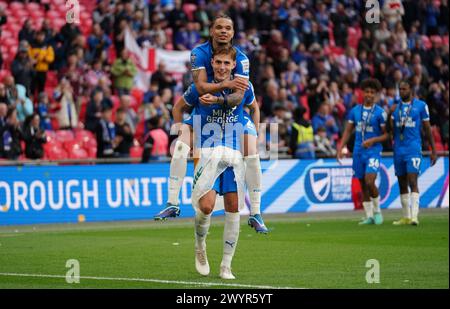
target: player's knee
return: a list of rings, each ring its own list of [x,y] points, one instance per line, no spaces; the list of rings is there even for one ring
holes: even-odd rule
[[[239,211],[239,205],[237,195],[233,194],[226,196],[224,201],[225,203],[225,208],[227,212],[230,212],[235,213]]]

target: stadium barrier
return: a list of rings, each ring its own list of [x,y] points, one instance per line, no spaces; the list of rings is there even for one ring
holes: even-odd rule
[[[113,164],[42,166],[0,166],[0,225],[51,223],[72,223],[90,221],[131,220],[148,220],[164,206],[167,196],[169,166],[167,162],[146,164]],[[351,185],[352,181],[351,159],[346,159],[339,164],[335,159],[319,159],[315,160],[292,160],[262,161],[263,175],[262,203],[261,208],[263,213],[280,213],[349,210],[353,209]],[[435,166],[431,167],[429,157],[424,157],[419,181],[421,207],[448,207],[449,175],[449,157],[440,157]],[[394,169],[392,157],[383,157],[380,163],[380,171],[377,181],[380,191],[382,208],[400,208],[399,191]],[[194,213],[191,202],[193,176],[186,176],[180,193],[181,217],[193,217]],[[193,164],[189,162],[187,175],[193,175]]]

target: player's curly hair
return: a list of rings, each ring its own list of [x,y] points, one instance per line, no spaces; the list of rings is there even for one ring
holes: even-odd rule
[[[361,84],[361,89],[365,90],[366,89],[368,88],[376,90],[376,92],[379,92],[382,88],[382,86],[379,80],[374,78],[368,78],[364,80],[363,80]]]
[[[230,55],[233,61],[237,60],[236,59],[237,52],[235,48],[232,46],[221,46],[213,51],[212,58],[213,58],[217,55]]]

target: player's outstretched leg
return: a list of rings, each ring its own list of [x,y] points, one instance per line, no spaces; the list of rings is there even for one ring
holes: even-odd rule
[[[258,154],[253,155],[245,156],[244,161],[246,166],[246,170],[245,174],[246,182],[249,193],[251,207],[250,212],[251,214],[248,220],[248,225],[255,229],[256,232],[259,233],[267,234],[269,231],[265,225],[262,217],[260,213],[261,195],[261,180],[262,176],[261,171],[260,159]]]
[[[187,167],[187,159],[190,151],[190,147],[185,143],[179,140],[175,143],[174,153],[171,162],[170,167],[169,188],[168,197],[168,201],[165,208],[158,213],[154,217],[155,220],[164,220],[172,217],[176,217],[180,215],[180,209],[178,204],[178,200],[179,194],[183,180],[185,176]]]

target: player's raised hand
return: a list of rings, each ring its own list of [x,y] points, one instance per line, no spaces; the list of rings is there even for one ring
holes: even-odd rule
[[[207,93],[207,94],[202,95],[199,99],[202,104],[206,104],[210,105],[214,104],[218,104],[218,97],[215,96],[211,94]]]
[[[244,91],[244,92],[249,88],[249,84],[248,79],[240,77],[237,77],[232,80],[227,81],[226,83],[226,87],[235,91]]]

